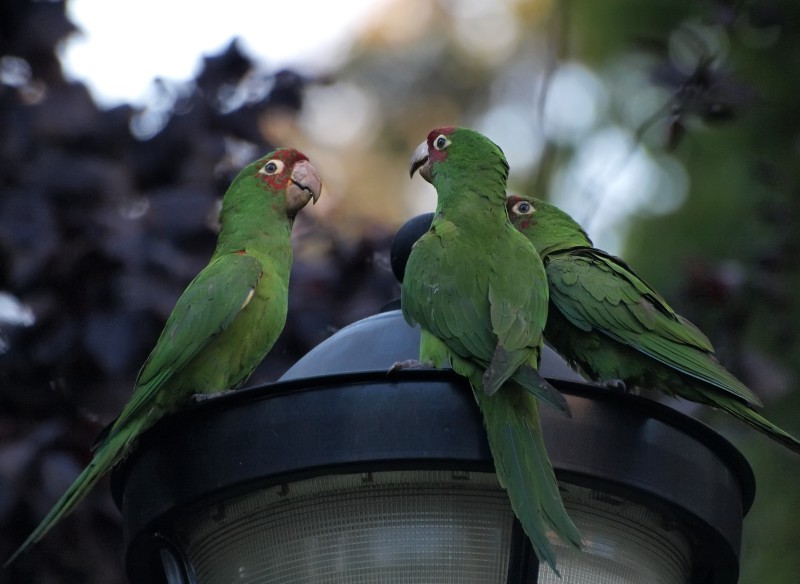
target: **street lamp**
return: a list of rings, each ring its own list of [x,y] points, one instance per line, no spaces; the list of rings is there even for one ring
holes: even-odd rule
[[[128,573],[132,582],[203,583],[551,583],[734,583],[737,579],[742,520],[755,493],[752,472],[741,454],[710,428],[668,407],[646,399],[584,383],[551,351],[545,351],[541,370],[565,396],[573,413],[570,419],[544,406],[541,410],[545,438],[568,511],[584,537],[584,551],[576,552],[556,544],[562,580],[537,561],[495,476],[480,415],[468,385],[450,371],[415,369],[386,373],[395,361],[417,357],[419,332],[406,324],[396,305],[341,330],[303,357],[276,383],[232,393],[188,409],[153,427],[115,473],[113,489],[124,518]]]

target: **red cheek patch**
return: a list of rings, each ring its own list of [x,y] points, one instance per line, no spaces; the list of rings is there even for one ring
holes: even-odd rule
[[[432,144],[429,144],[428,152],[429,160],[432,162],[440,162],[446,159],[447,155],[446,150],[438,150],[433,147]]]
[[[283,180],[281,175],[267,175],[263,173],[257,172],[254,176],[263,183],[273,189],[280,189],[284,188],[285,184],[285,180]]]

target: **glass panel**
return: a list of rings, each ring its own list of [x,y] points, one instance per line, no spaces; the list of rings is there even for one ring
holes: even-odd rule
[[[539,583],[544,584],[677,584],[689,581],[690,563],[690,547],[686,538],[675,525],[651,509],[608,494],[570,485],[561,484],[566,508],[582,535],[584,544],[582,553],[564,546],[553,536],[552,540],[557,549],[561,580],[546,566],[540,566]]]
[[[252,493],[202,511],[184,520],[179,528],[199,583],[341,584],[506,583],[513,516],[506,496],[493,474],[440,471],[415,471],[328,476],[284,485]]]

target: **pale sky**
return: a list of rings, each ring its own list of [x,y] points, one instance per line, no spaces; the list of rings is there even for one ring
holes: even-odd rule
[[[123,102],[142,104],[153,79],[158,76],[178,81],[191,78],[199,66],[201,56],[219,52],[236,36],[240,37],[242,49],[270,70],[291,64],[310,72],[333,65],[344,56],[358,30],[366,21],[371,13],[386,4],[388,0],[348,0],[344,2],[329,0],[292,0],[278,3],[273,0],[227,0],[223,2],[208,3],[186,0],[140,0],[133,2],[106,0],[68,0],[68,15],[81,31],[66,42],[62,53],[66,75],[87,84],[98,103],[107,107]]]
[[[343,62],[360,29],[368,23],[370,16],[393,0],[292,0],[278,3],[274,0],[229,0],[216,4],[185,0],[141,0],[132,3],[115,0],[68,0],[68,15],[81,31],[66,41],[61,51],[66,76],[84,82],[102,108],[124,103],[145,105],[156,76],[179,82],[193,78],[204,56],[220,52],[235,36],[240,38],[240,47],[268,72],[288,65],[307,73],[324,72]],[[594,128],[607,97],[598,78],[582,66],[561,66],[549,91],[546,134],[557,141],[576,141],[577,159],[557,177],[551,193],[555,201],[584,223],[587,193],[603,193],[599,210],[591,215],[590,231],[599,245],[615,253],[622,247],[628,215],[640,209],[657,207],[655,200],[679,205],[687,189],[685,172],[669,172],[631,141],[631,137],[610,128]],[[521,131],[530,115],[528,102],[519,112],[510,104],[500,104],[475,124],[476,128],[495,139],[507,151],[512,167],[524,174],[538,157],[542,137]],[[324,128],[341,118],[324,109],[325,95],[309,96],[306,116],[320,110],[310,127]],[[351,106],[359,101],[346,92],[351,88],[338,86],[319,91],[344,94]],[[664,196],[663,184],[674,184],[672,196]],[[323,135],[347,136],[338,131],[322,131]],[[369,108],[358,106],[356,110],[369,113]]]

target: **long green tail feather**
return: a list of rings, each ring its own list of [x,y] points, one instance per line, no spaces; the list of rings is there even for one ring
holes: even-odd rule
[[[91,462],[79,475],[36,528],[4,564],[5,568],[12,563],[17,557],[43,538],[55,524],[71,512],[80,502],[92,488],[113,466],[124,455],[129,437],[136,434],[129,427],[122,431],[112,434],[97,449]]]
[[[724,395],[718,395],[708,392],[704,395],[709,404],[726,412],[753,428],[761,432],[770,438],[796,453],[800,454],[800,440],[780,428],[746,405],[735,399]]]
[[[489,443],[499,481],[508,493],[512,507],[540,560],[545,562],[558,574],[555,553],[547,536],[548,530],[552,528],[562,541],[580,550],[580,534],[564,508],[553,469],[545,448],[539,419],[536,399],[519,387],[507,384],[495,396],[488,396],[473,383],[473,392],[483,415]]]
[[[473,393],[482,413],[497,476],[501,484],[507,491],[511,505],[540,561],[546,562],[558,575],[555,553],[547,536],[548,529],[552,529],[562,541],[578,549],[581,544],[580,534],[564,508],[552,465],[546,451],[539,418],[536,394],[564,413],[569,413],[565,398],[552,400],[552,393],[531,383],[529,388],[516,383],[517,378],[504,384],[495,395],[487,395],[483,390],[482,371],[471,362],[450,354],[444,342],[422,329],[419,361],[430,362],[436,367],[445,367],[449,361],[454,371],[469,380]],[[527,380],[542,379],[536,370],[530,368],[533,374],[526,373],[521,377]]]

